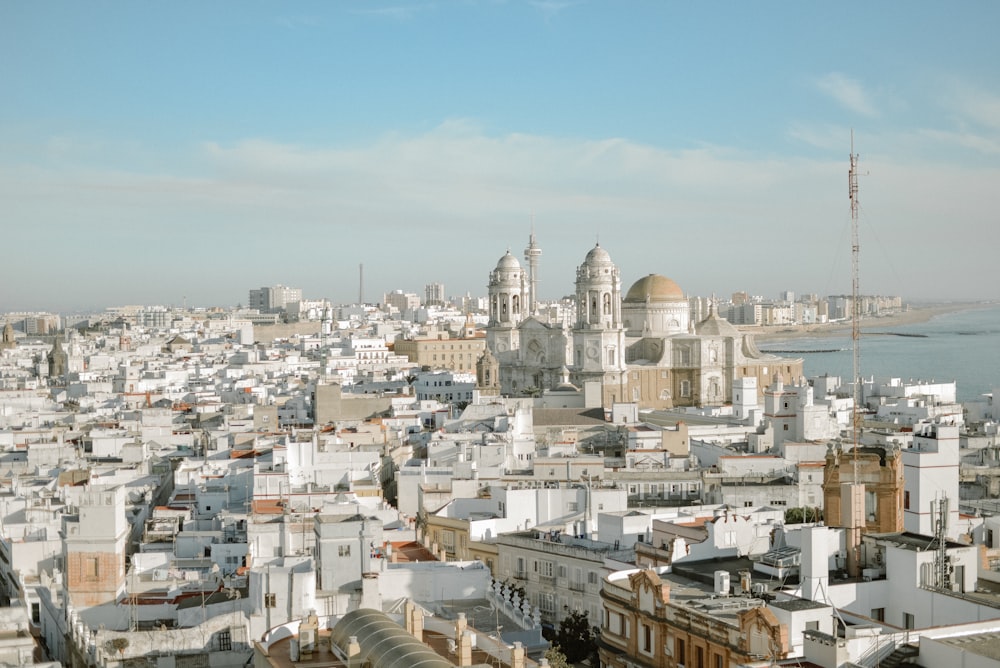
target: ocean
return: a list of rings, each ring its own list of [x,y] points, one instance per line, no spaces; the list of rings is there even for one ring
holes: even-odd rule
[[[957,397],[960,402],[974,400],[1000,386],[1000,305],[941,314],[926,322],[878,329],[879,334],[862,331],[860,355],[862,377],[890,377],[938,382],[957,381]],[[786,356],[803,358],[805,376],[834,375],[849,379],[853,372],[851,333],[847,330],[834,334],[785,339],[776,338],[758,341],[758,347],[763,351],[831,351],[827,352],[782,352]]]

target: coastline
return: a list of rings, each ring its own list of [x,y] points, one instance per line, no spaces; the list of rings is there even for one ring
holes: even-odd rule
[[[987,308],[994,308],[1000,305],[996,302],[955,302],[951,303],[932,304],[924,306],[910,306],[907,310],[880,317],[866,317],[861,319],[861,331],[874,330],[879,331],[904,325],[924,323],[939,315],[963,311]],[[738,326],[739,331],[746,334],[752,334],[757,341],[766,341],[776,339],[795,339],[816,336],[829,336],[844,332],[849,335],[852,328],[850,321],[836,321],[838,322],[804,325],[749,326]]]

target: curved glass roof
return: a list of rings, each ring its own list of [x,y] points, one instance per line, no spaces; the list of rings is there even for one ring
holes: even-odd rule
[[[407,632],[383,612],[373,609],[360,609],[345,614],[331,631],[331,639],[346,655],[351,636],[355,636],[361,649],[358,661],[367,662],[374,668],[454,668],[454,664],[441,656]]]

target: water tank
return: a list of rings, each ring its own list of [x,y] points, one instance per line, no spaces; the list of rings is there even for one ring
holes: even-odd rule
[[[717,570],[714,574],[714,594],[722,596],[728,596],[730,592],[730,572],[723,570]]]

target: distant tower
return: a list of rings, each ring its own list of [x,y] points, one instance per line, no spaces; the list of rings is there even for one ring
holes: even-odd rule
[[[537,246],[533,224],[532,226],[528,246],[524,252],[525,259],[528,264],[528,271],[529,275],[528,286],[528,313],[532,315],[537,314],[537,305],[538,263],[543,251]]]
[[[66,374],[68,363],[68,356],[61,344],[61,339],[57,337],[52,348],[47,357],[48,362],[49,376],[50,379],[55,379]]]
[[[499,395],[500,391],[499,374],[499,363],[495,356],[487,348],[477,361],[476,366],[476,385],[481,395],[490,396],[494,396]]]
[[[12,349],[16,347],[16,341],[13,328],[10,322],[7,322],[3,328],[2,339],[0,342],[0,350],[8,349]]]
[[[359,304],[364,304],[364,279],[363,262],[359,266]]]

